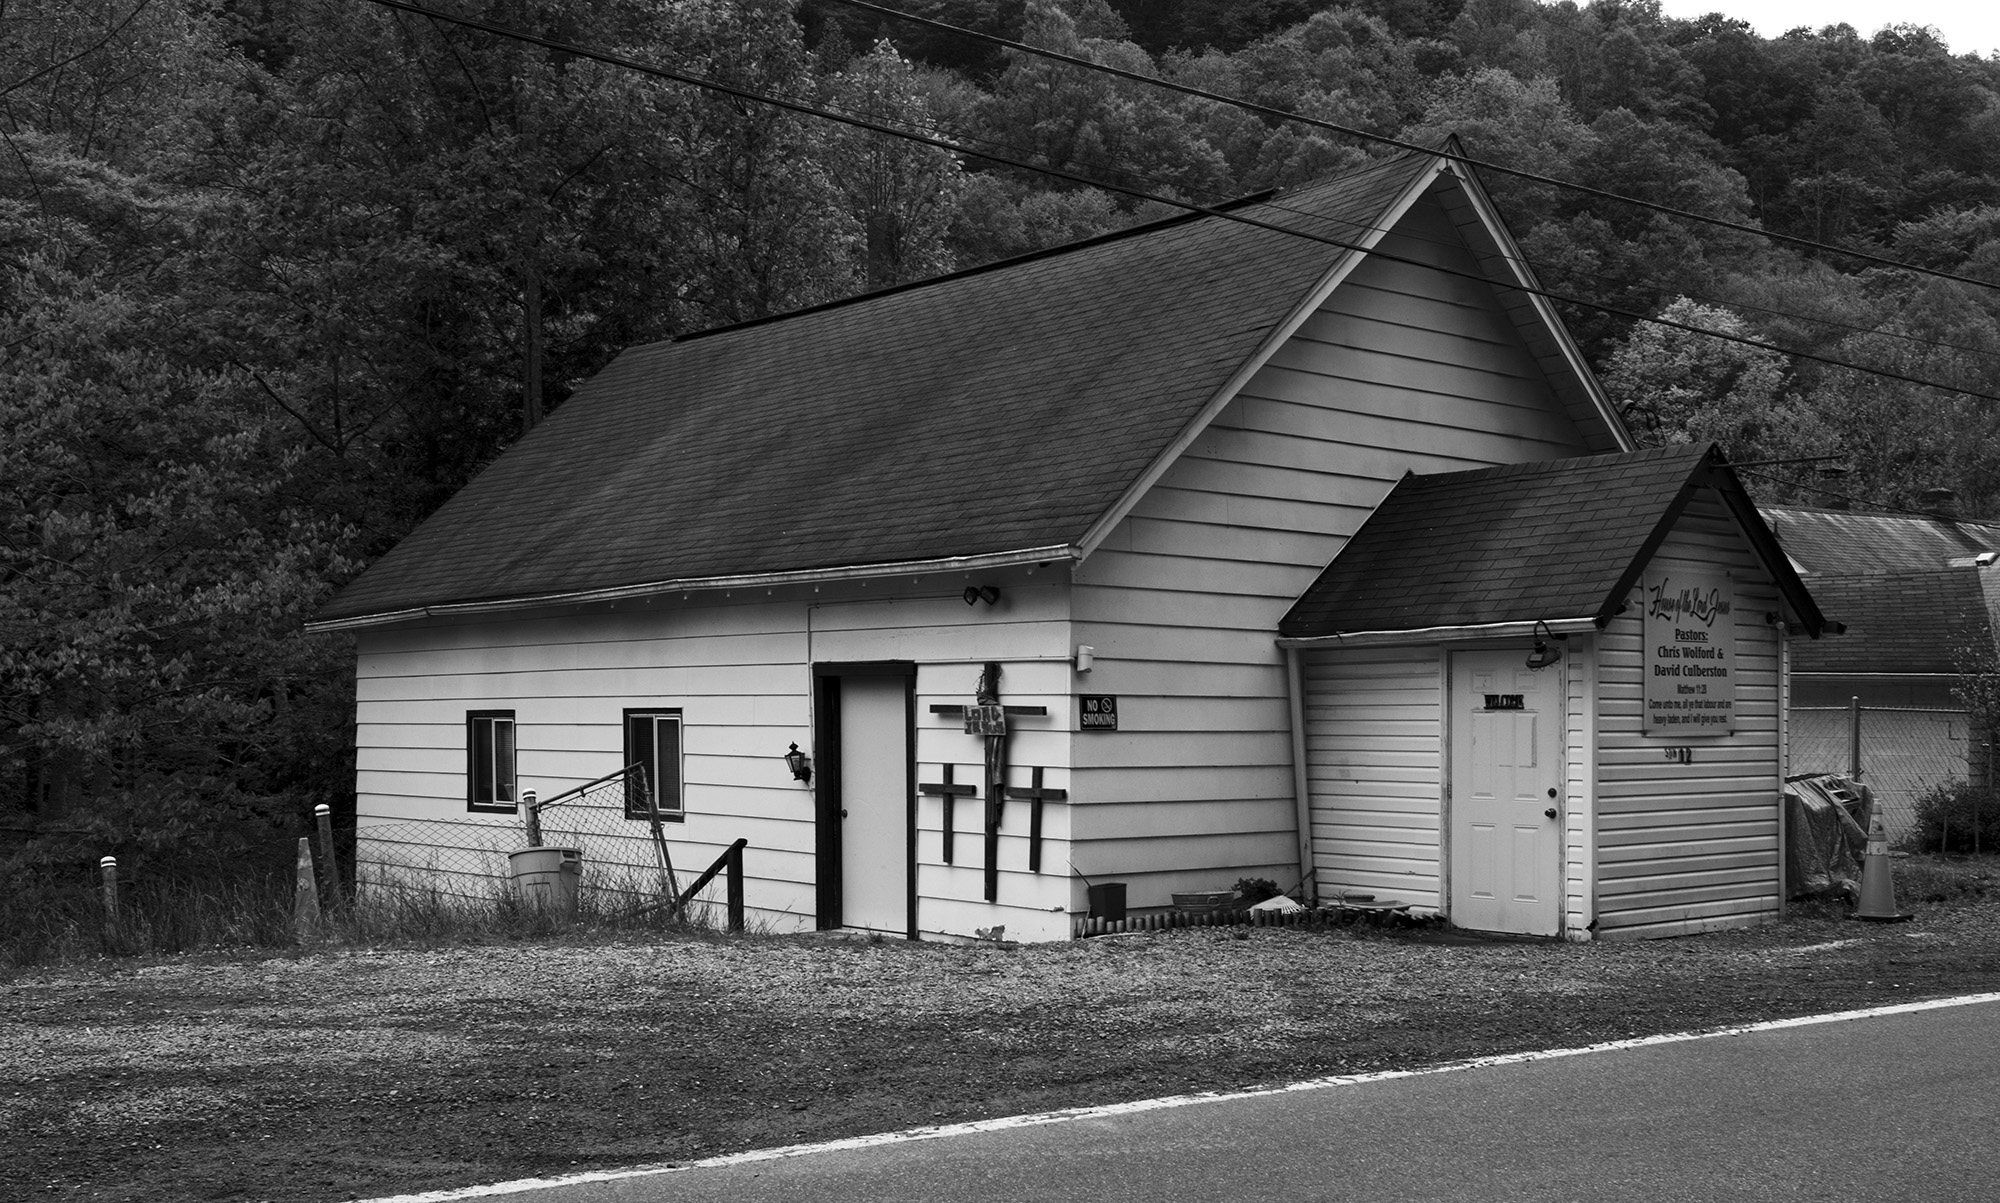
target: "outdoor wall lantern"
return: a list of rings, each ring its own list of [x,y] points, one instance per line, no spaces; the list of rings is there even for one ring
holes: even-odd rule
[[[794,780],[810,784],[812,773],[811,763],[807,755],[793,742],[784,757]]]
[[[965,603],[970,607],[983,599],[989,606],[996,604],[1000,596],[999,588],[990,585],[974,586],[968,585],[964,590],[962,596]]]
[[[1535,641],[1533,650],[1526,660],[1526,668],[1537,671],[1559,662],[1562,650],[1549,641],[1560,637],[1554,635],[1543,620],[1536,620],[1534,628]]]

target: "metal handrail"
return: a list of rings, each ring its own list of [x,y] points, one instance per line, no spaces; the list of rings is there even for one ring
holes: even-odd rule
[[[626,776],[635,769],[642,769],[642,765],[636,763],[624,767],[544,800],[539,799],[532,805],[531,809],[538,812],[574,796],[579,795],[615,779]]]
[[[676,896],[640,906],[627,913],[628,917],[668,908],[676,915],[683,915],[687,904],[720,873],[726,871],[726,922],[728,931],[739,932],[745,929],[743,851],[747,846],[747,838],[738,838],[724,850],[699,878]]]

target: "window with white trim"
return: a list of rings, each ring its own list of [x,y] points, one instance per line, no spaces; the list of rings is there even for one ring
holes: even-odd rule
[[[627,709],[625,713],[625,763],[643,768],[646,790],[663,820],[679,822],[685,819],[683,792],[682,712],[677,709]],[[645,795],[628,793],[627,818],[646,819]]]
[[[517,803],[515,713],[511,709],[467,712],[468,782],[468,810],[515,813]]]

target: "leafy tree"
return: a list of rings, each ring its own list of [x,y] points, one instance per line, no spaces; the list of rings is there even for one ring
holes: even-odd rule
[[[1641,324],[1611,353],[1603,375],[1603,385],[1644,445],[1717,442],[1734,462],[1755,461],[1839,453],[1835,432],[1795,395],[1787,392],[1787,365],[1777,353],[1664,325]],[[1677,298],[1660,312],[1663,318],[1682,325],[1738,337],[1752,334],[1747,324],[1728,311]],[[1795,496],[1794,491],[1753,476],[1746,481],[1754,491],[1773,500]]]
[[[1800,373],[1820,409],[1856,447],[1856,489],[1861,495],[1906,508],[1921,508],[1920,495],[1933,487],[1954,489],[1967,513],[1990,513],[2000,509],[2000,406],[1947,390],[1952,386],[1989,394],[2000,393],[2000,299],[1990,291],[1935,279],[1914,286],[1893,272],[1872,273],[1861,281],[1862,294],[1872,307],[1871,329],[1844,334],[1831,348],[1835,359],[1945,385],[1945,390],[1842,369],[1809,365]]]
[[[1434,146],[1450,134],[1458,134],[1472,156],[1553,178],[1576,178],[1580,163],[1596,149],[1596,136],[1563,99],[1553,79],[1524,79],[1490,66],[1441,85],[1418,122],[1403,130],[1403,139]],[[1505,175],[1482,179],[1519,232],[1555,215],[1565,200],[1563,192],[1552,186]]]
[[[203,322],[194,247],[236,216],[228,201],[147,184],[68,152],[59,138],[24,132],[9,137],[14,161],[0,172],[0,297],[0,627],[0,765],[19,805],[65,818],[68,832],[29,850],[46,858],[110,850],[257,847],[258,834],[339,791],[347,707],[341,642],[305,638],[298,628],[347,563],[348,532],[314,514],[298,458],[241,378],[212,370],[185,351],[185,332]]]
[[[1231,190],[1228,165],[1222,154],[1207,142],[1189,110],[1145,85],[1010,50],[1005,71],[996,79],[984,113],[984,136],[1011,157],[1150,192],[1168,191],[1183,197],[1213,199]],[[1022,39],[1029,43],[1141,74],[1155,74],[1158,68],[1144,50],[1127,41],[1088,36],[1077,19],[1054,2],[1031,0]]]
[[[963,189],[963,173],[955,155],[942,149],[852,127],[839,127],[829,132],[825,168],[845,199],[850,217],[860,226],[865,240],[866,284],[879,287],[949,271],[954,262],[946,239]],[[935,136],[932,112],[916,70],[885,40],[865,56],[855,59],[829,83],[829,100],[835,109],[890,125]]]

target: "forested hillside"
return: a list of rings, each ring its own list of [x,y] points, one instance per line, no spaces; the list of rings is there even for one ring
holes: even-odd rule
[[[1029,0],[901,0],[937,20],[1312,119],[1301,123],[890,18],[840,0],[434,0],[438,8],[987,152],[1011,166],[359,0],[10,0],[0,7],[0,824],[37,835],[13,846],[44,863],[112,849],[230,848],[350,796],[351,641],[300,632],[316,604],[437,506],[620,348],[982,263],[1176,211],[1148,196],[1206,203],[1293,184],[1392,152],[1372,134],[1432,144],[1455,132],[1474,158],[1593,190],[1489,171],[1481,175],[1632,423],[1650,440],[1719,439],[1736,459],[1840,458],[1756,469],[1767,497],[1911,506],[1926,488],[1954,488],[1968,513],[2000,508],[2000,60],[1954,54],[1921,28],[1829,28],[1766,39],[1723,17],[1668,21],[1652,3],[1503,0]],[[1603,196],[1607,192],[1801,239],[1791,243]],[[1605,310],[1666,317],[1680,326],[1638,323]]]

